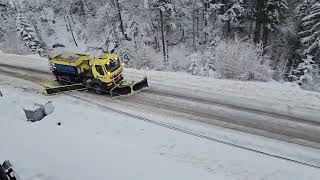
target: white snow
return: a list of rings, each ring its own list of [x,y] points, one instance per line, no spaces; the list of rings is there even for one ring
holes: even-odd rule
[[[1,144],[0,161],[7,159],[13,162],[15,168],[21,179],[44,180],[50,179],[54,180],[111,179],[130,179],[134,180],[153,179],[191,179],[209,179],[217,179],[222,180],[239,179],[254,180],[258,179],[271,180],[281,180],[285,179],[296,180],[308,179],[317,180],[320,175],[320,171],[316,169],[243,150],[180,133],[101,109],[64,95],[48,97],[41,94],[40,87],[25,81],[0,75],[0,88],[4,95],[0,100],[1,125],[0,130]],[[26,102],[45,102],[51,100],[55,103],[55,112],[36,123],[27,123],[21,107]],[[305,148],[304,153],[310,153],[315,159],[319,151]],[[252,139],[252,144],[263,140],[263,138]],[[296,146],[287,146],[288,149]],[[61,126],[56,125],[61,121]],[[241,136],[240,133],[233,136]]]

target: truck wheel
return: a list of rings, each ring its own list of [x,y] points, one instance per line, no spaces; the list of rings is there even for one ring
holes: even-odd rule
[[[104,91],[100,85],[96,84],[94,84],[93,87],[93,91],[98,94],[103,94]]]

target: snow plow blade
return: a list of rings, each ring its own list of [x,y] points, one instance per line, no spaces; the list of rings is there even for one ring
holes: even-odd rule
[[[63,92],[71,91],[76,90],[86,90],[87,88],[82,84],[71,84],[73,85],[69,85],[54,87],[45,87],[44,89],[44,93],[47,95],[51,95]]]
[[[111,90],[111,95],[113,96],[117,96],[133,94],[135,92],[142,90],[144,88],[148,87],[148,83],[147,78],[146,76],[144,79],[138,82],[130,84],[120,85],[116,87]]]

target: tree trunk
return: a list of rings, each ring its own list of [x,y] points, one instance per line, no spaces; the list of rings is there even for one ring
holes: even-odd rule
[[[161,28],[160,26],[161,30],[162,41],[163,57],[164,65],[167,66],[167,57],[166,52],[165,41],[164,32],[163,17],[163,11],[162,13],[161,9],[159,9],[160,13],[160,22]]]
[[[151,25],[151,29],[154,36],[154,47],[156,51],[160,51],[160,47],[158,39],[159,35],[159,33],[156,27],[157,27],[156,23],[153,20],[152,12],[150,8],[150,2],[151,1],[147,0],[148,6],[149,16]],[[158,22],[158,28],[159,26],[159,20]]]
[[[67,19],[69,26],[70,31],[74,42],[76,46],[77,48],[78,46],[78,45],[75,38],[71,24],[69,19],[67,15]]]
[[[75,21],[71,12],[69,12],[71,19],[73,24],[75,24]]]
[[[253,22],[250,18],[249,34],[249,38],[252,38],[253,34],[253,28],[254,20]]]
[[[195,25],[196,27],[195,23],[194,10],[192,12],[192,28],[193,42],[193,47],[195,52],[197,52],[196,37],[196,29]]]
[[[229,19],[227,22],[226,20],[226,26],[225,24],[226,31],[224,31],[224,37],[226,38],[230,38],[231,36],[231,23]]]
[[[181,29],[181,34],[182,32],[181,36],[181,40],[179,41],[184,42],[185,42],[185,30],[183,29]]]
[[[264,25],[263,36],[263,46],[266,47],[268,42],[269,29],[268,29],[267,25]]]
[[[120,22],[120,29],[124,38],[129,41],[130,41],[130,40],[126,33],[125,32],[122,18],[121,11],[120,7],[119,0],[116,0],[116,4],[118,13],[118,17]]]
[[[208,25],[208,16],[207,18],[208,14],[208,10],[210,6],[210,5],[209,3],[205,3],[204,6],[204,28],[206,29]],[[204,43],[206,44],[208,40],[208,34],[205,29],[204,36]]]
[[[168,51],[169,40],[166,40],[166,61],[167,59],[166,64],[167,62],[166,66],[169,66],[169,49]]]
[[[262,24],[261,23],[257,21],[255,26],[254,37],[254,41],[255,43],[259,43],[261,39],[261,28]]]
[[[196,36],[199,37],[199,16],[198,18],[199,13],[199,9],[197,7],[196,12]]]
[[[80,8],[83,14],[84,19],[82,20],[84,21],[83,24],[86,28],[87,22],[87,15],[85,10],[85,6],[84,8],[85,4],[83,0],[80,0]]]
[[[265,23],[264,20],[266,19],[265,16],[264,10],[265,4],[265,0],[257,0],[256,7],[256,23],[255,30],[254,35],[255,33],[254,41],[255,43],[259,43],[261,40],[261,32],[263,23]]]

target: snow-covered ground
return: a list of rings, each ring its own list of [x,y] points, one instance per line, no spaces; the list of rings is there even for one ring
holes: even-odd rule
[[[41,94],[41,89],[33,83],[1,75],[0,80],[0,86],[3,96],[0,100],[1,125],[0,129],[1,145],[0,160],[9,159],[13,162],[15,169],[22,179],[39,180],[50,179],[54,180],[108,179],[186,179],[252,180],[262,179],[267,180],[281,180],[285,179],[296,180],[308,179],[317,180],[320,175],[320,170],[286,161],[266,156],[206,140],[160,127],[135,119],[101,109],[68,96],[58,96],[46,97]],[[22,108],[33,103],[42,103],[52,99],[55,106],[55,112],[39,122],[33,123],[26,122]],[[273,142],[276,148],[287,148],[288,154],[299,151],[306,156],[311,156],[317,161],[318,150],[291,145],[284,146]],[[266,138],[250,137],[251,144],[259,144],[260,140],[268,144]],[[241,140],[242,133],[229,131],[229,135],[234,133],[232,138],[237,137]],[[61,121],[61,126],[56,125]]]
[[[0,136],[5,146],[1,147],[0,160],[9,159],[14,163],[16,170],[23,179],[37,180],[54,179],[73,179],[77,180],[86,179],[182,179],[262,179],[266,180],[289,179],[317,179],[320,175],[320,170],[213,142],[177,132],[98,108],[94,106],[63,95],[50,97],[43,96],[40,87],[33,83],[4,75],[0,75],[0,89],[4,96],[0,100],[0,109],[1,117]],[[182,73],[158,72],[148,72],[126,69],[130,74],[127,78],[141,79],[146,73],[152,90],[206,99],[218,102],[229,103],[238,106],[264,108],[263,110],[292,115],[305,115],[306,119],[313,119],[319,117],[320,102],[320,94],[302,90],[292,84],[248,82],[242,82],[210,79],[203,77],[197,77]],[[316,165],[320,165],[319,150],[283,142],[245,133],[188,121],[184,121],[175,116],[161,112],[153,111],[135,107],[128,107],[127,110],[151,119],[163,122],[209,136],[214,138],[277,155]],[[49,72],[47,60],[36,56],[23,56],[4,54],[0,54],[0,64],[9,64]],[[43,103],[52,99],[56,108],[54,113],[38,123],[26,122],[22,108],[34,103]],[[108,104],[118,108],[122,107],[118,101],[114,100]],[[58,122],[63,123],[59,127]],[[105,101],[101,99],[96,102]]]

